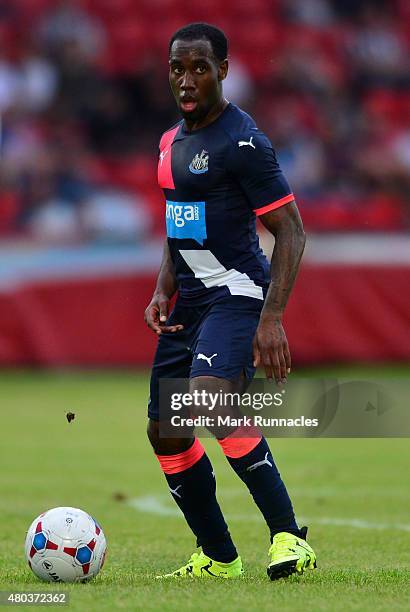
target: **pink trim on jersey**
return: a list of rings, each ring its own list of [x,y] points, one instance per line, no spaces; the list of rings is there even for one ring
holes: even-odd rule
[[[172,173],[172,143],[179,128],[178,126],[166,132],[165,132],[161,138],[159,147],[160,149],[160,156],[158,162],[158,183],[161,188],[175,189]]]
[[[282,206],[287,203],[288,203],[295,199],[293,193],[290,194],[263,207],[258,209],[254,209],[256,216],[259,216]]]
[[[193,445],[186,451],[173,455],[156,455],[158,459],[162,469],[165,474],[172,474],[184,471],[188,469],[201,459],[205,451],[205,450],[198,438],[195,438]]]
[[[241,426],[227,437],[218,441],[225,455],[226,456],[232,458],[239,458],[244,456],[253,450],[259,443],[262,437],[259,431],[254,427],[249,427]]]

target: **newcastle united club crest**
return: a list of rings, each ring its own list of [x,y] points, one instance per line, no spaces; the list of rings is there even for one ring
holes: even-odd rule
[[[202,150],[201,154],[197,153],[190,163],[189,168],[190,171],[195,174],[200,174],[204,173],[208,171],[208,164],[209,156],[208,151]]]

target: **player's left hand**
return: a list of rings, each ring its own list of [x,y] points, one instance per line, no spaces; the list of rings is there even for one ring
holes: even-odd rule
[[[291,358],[288,343],[281,319],[273,314],[267,313],[262,315],[253,342],[253,349],[254,367],[261,365],[265,370],[266,376],[270,381],[274,377],[277,384],[286,382],[288,373],[290,373],[291,363]]]
[[[170,300],[164,293],[155,293],[145,311],[144,319],[150,329],[152,329],[157,335],[161,335],[163,333],[173,333],[180,331],[185,327],[182,324],[166,325],[166,323],[168,316]]]

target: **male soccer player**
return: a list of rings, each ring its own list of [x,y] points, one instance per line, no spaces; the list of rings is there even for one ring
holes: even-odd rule
[[[167,238],[154,295],[145,312],[146,323],[159,337],[150,386],[148,435],[174,498],[196,538],[201,551],[192,555],[188,563],[167,576],[180,577],[188,576],[233,578],[243,574],[242,564],[217,501],[214,470],[198,438],[164,438],[159,435],[159,382],[161,378],[190,378],[190,391],[237,392],[243,388],[243,377],[251,379],[258,365],[262,364],[268,378],[284,383],[290,370],[290,354],[282,322],[283,312],[297,272],[305,241],[303,227],[292,193],[279,167],[269,140],[257,127],[251,117],[223,97],[222,82],[228,73],[227,40],[222,30],[207,24],[195,23],[178,30],[171,39],[169,49],[169,82],[183,119],[161,136],[157,178],[165,193]],[[298,529],[290,499],[265,439],[244,431],[217,440],[230,465],[247,486],[269,527],[271,539],[267,572],[272,580],[317,566],[315,554],[306,541],[306,528]],[[255,225],[256,215],[276,239],[270,268],[259,246]],[[168,314],[169,302],[177,290],[178,296],[172,314]]]

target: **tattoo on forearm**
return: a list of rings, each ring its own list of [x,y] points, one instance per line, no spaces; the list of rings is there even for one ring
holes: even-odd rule
[[[265,302],[264,311],[281,315],[286,305],[297,274],[304,248],[305,240],[303,232],[295,231],[295,228],[290,225],[285,225],[277,235],[271,261],[271,282]]]

